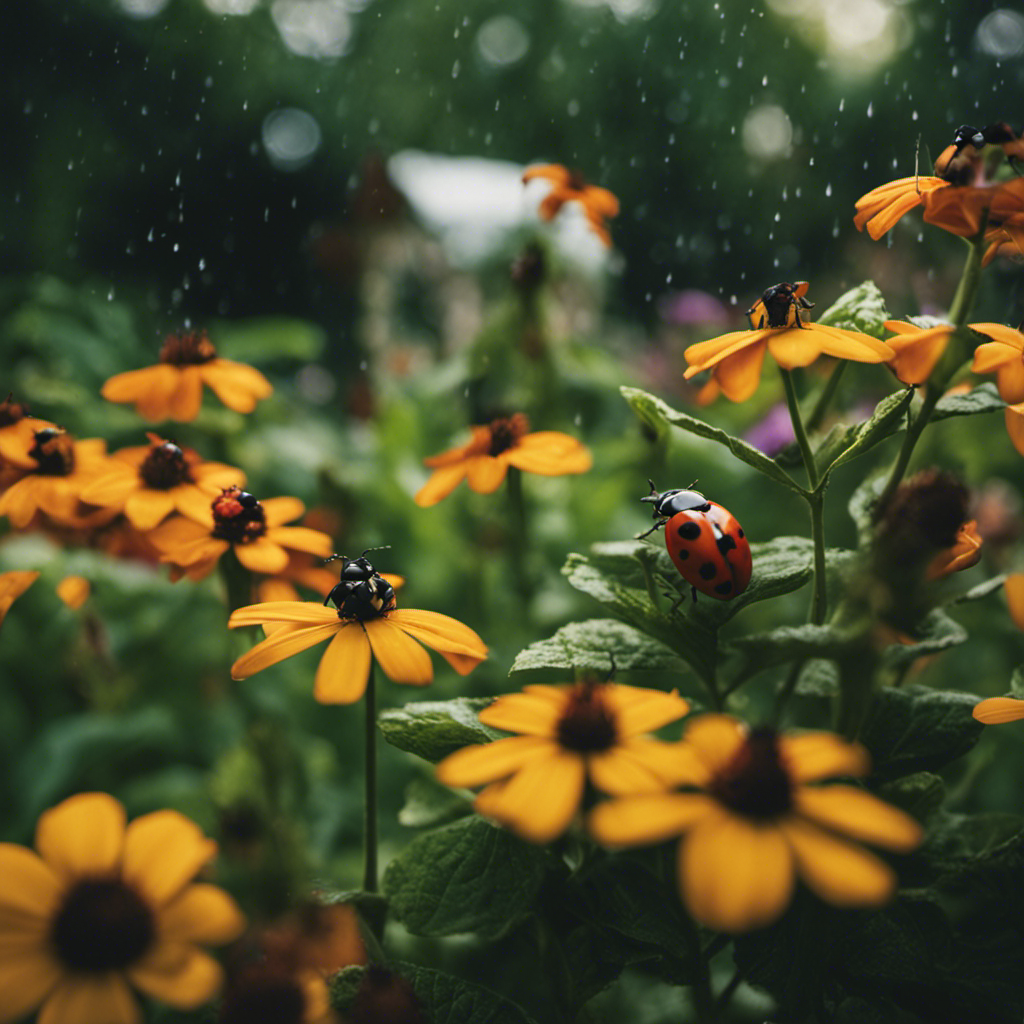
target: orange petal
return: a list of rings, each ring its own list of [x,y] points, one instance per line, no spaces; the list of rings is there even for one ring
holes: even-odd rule
[[[435,650],[465,655],[482,661],[487,656],[488,648],[474,631],[457,620],[443,614],[419,609],[397,609],[387,615],[390,621]]]
[[[1008,574],[1004,583],[1004,590],[1011,619],[1018,628],[1024,630],[1024,574],[1018,573]]]
[[[245,414],[253,411],[258,401],[269,397],[274,389],[265,376],[253,367],[225,359],[217,358],[201,366],[200,370],[203,381],[211,388],[223,404],[234,411]]]
[[[47,863],[62,877],[67,878],[95,875],[113,874],[120,864],[124,842],[126,821],[124,808],[117,800],[105,793],[94,792],[74,795],[40,816],[36,830],[36,848]]]
[[[1006,407],[1004,414],[1004,420],[1007,433],[1012,444],[1019,453],[1024,455],[1024,403],[1018,403]],[[4,497],[0,497],[1,505]],[[12,515],[12,523],[15,520]]]
[[[589,777],[595,786],[604,792],[614,796],[663,792],[671,786],[667,774],[673,767],[673,748],[681,744],[666,744],[652,739],[634,738],[624,743],[620,743],[608,750],[589,755],[587,760]]]
[[[105,382],[101,389],[101,394],[106,400],[116,403],[134,403],[140,416],[152,422],[168,418],[170,404],[178,386],[180,372],[176,367],[162,363],[153,366],[116,375]]]
[[[383,671],[393,682],[411,685],[428,685],[433,679],[433,669],[429,654],[421,645],[398,626],[383,617],[364,622],[363,626],[375,658]]]
[[[305,505],[300,499],[289,496],[261,499],[265,516],[265,520],[268,527],[278,527],[284,524],[301,518],[305,511]]]
[[[886,343],[866,334],[825,325],[812,324],[808,327],[818,336],[822,353],[830,356],[868,363],[878,363],[890,361],[893,356],[893,349]]]
[[[288,565],[288,555],[284,548],[266,536],[262,536],[250,542],[233,545],[235,554],[240,564],[245,568],[253,572],[271,575],[283,571]]]
[[[216,886],[204,883],[196,883],[188,886],[174,899],[161,909],[159,921],[160,937],[173,942],[190,942],[215,945],[227,943],[238,937],[245,927],[245,918],[232,897]]]
[[[793,855],[780,830],[773,824],[760,824],[724,813],[707,816],[694,827],[681,843],[679,855],[680,886],[687,906],[696,919],[719,931],[742,932],[767,925],[780,916],[790,900],[794,877]]]
[[[324,558],[329,557],[333,552],[333,542],[330,536],[321,531],[299,526],[279,526],[268,529],[267,534],[268,538],[283,547],[315,555]]]
[[[467,466],[464,462],[451,466],[446,466],[435,470],[424,486],[414,495],[414,500],[417,505],[424,508],[434,506],[455,490],[465,477],[467,472]]]
[[[689,704],[674,691],[669,693],[652,689],[609,683],[601,689],[602,697],[615,712],[617,732],[620,737],[631,736],[656,730],[671,722],[683,717],[689,710]]]
[[[326,607],[319,603],[285,600],[245,606],[234,611],[228,621],[228,628],[262,625],[267,622],[298,623],[309,625],[337,624],[339,620],[335,609]]]
[[[0,1009],[0,1020],[5,1024],[19,1019],[40,1005],[58,983],[65,971],[55,958],[44,953],[44,942],[41,937],[36,939],[36,948],[24,953],[12,951],[5,946],[0,962],[0,990],[3,994],[3,1005]]]
[[[866,750],[858,744],[849,742],[833,734],[824,732],[811,732],[792,735],[783,735],[778,738],[778,747],[781,759],[792,782],[801,783],[842,775],[865,776],[870,769],[870,758]]]
[[[713,775],[730,763],[747,736],[746,727],[738,720],[727,715],[705,713],[688,724],[683,735],[683,742],[692,747]]]
[[[980,701],[974,708],[972,712],[974,718],[984,724],[999,724],[1024,718],[1024,700],[1001,697],[995,697]]]
[[[147,995],[178,1009],[193,1009],[210,1000],[222,987],[223,975],[220,965],[210,956],[191,946],[176,947],[163,942],[151,954],[128,969],[127,974],[134,985]]]
[[[794,807],[798,813],[834,831],[896,851],[907,852],[917,847],[921,842],[923,835],[920,825],[908,815],[864,791],[851,786],[830,785],[821,787],[798,787],[794,793]]]
[[[689,367],[683,376],[688,379],[700,372],[711,368],[724,359],[749,346],[755,345],[766,340],[772,332],[768,329],[733,331],[703,342],[699,342],[689,346],[683,353]]]
[[[908,384],[922,384],[927,380],[947,347],[954,328],[943,326],[919,331],[915,333],[905,333],[887,342],[896,354],[890,364],[899,379]]]
[[[157,909],[181,894],[182,890],[217,853],[216,843],[206,838],[194,823],[176,811],[162,810],[143,815],[129,823],[125,832],[123,871],[124,881],[132,886]]]
[[[82,973],[65,973],[38,1015],[36,1024],[141,1024],[142,1016],[139,1006],[121,975],[115,972],[108,972],[94,976]]]
[[[532,735],[512,737],[485,744],[467,746],[444,758],[435,768],[438,780],[447,786],[465,788],[487,784],[506,777],[519,770],[537,757],[552,757],[558,753],[558,746],[550,739]]]
[[[180,422],[190,422],[198,416],[201,407],[202,395],[202,378],[198,366],[185,366],[180,369],[176,388],[168,403],[168,414],[170,418]]]
[[[330,638],[343,626],[335,614],[330,621],[317,625],[311,625],[294,629],[283,629],[273,634],[236,660],[231,669],[232,679],[241,680]]]
[[[48,920],[60,898],[62,886],[58,876],[50,866],[34,852],[18,845],[0,842],[0,877],[3,881],[0,887],[0,918],[7,927],[7,918],[25,919],[26,923],[41,920]]]
[[[174,498],[166,491],[145,488],[136,490],[125,498],[124,512],[130,523],[137,529],[144,532],[153,529],[175,510]]]
[[[746,401],[754,395],[759,385],[764,359],[768,346],[764,342],[748,346],[721,361],[714,370],[714,380],[718,389],[730,400],[737,403]]]
[[[466,465],[466,471],[469,487],[476,492],[486,494],[493,493],[501,484],[505,478],[508,466],[508,460],[500,457],[494,457],[487,455],[480,455],[471,458]]]
[[[511,694],[498,697],[492,704],[480,711],[478,717],[483,724],[510,732],[532,736],[555,737],[558,723],[567,706],[569,690],[565,689],[561,692],[560,703],[553,702],[545,697],[529,693]]]
[[[652,845],[681,834],[709,816],[719,816],[719,805],[709,796],[702,794],[676,793],[662,793],[628,796],[600,803],[591,813],[588,819],[589,832],[603,845],[615,847]]]
[[[810,324],[802,328],[796,327],[773,331],[768,338],[768,348],[780,367],[787,370],[810,365],[822,354],[822,340],[819,332],[813,329]]]
[[[342,627],[327,647],[318,667],[314,682],[314,697],[318,702],[326,704],[351,704],[359,700],[365,692],[371,667],[371,649],[366,634],[360,624],[353,622]]]

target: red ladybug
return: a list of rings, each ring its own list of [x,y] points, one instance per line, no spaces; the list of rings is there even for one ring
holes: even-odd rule
[[[717,600],[728,600],[743,592],[749,584],[752,570],[752,558],[749,543],[740,524],[728,510],[693,489],[672,489],[660,494],[650,480],[651,493],[640,500],[653,504],[655,525],[640,537],[645,536],[664,525],[667,550],[672,561],[685,580],[691,584],[695,601],[697,590]]]

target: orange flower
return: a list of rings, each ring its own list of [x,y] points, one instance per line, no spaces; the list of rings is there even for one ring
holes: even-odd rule
[[[907,212],[923,204],[930,193],[950,186],[950,182],[937,177],[913,176],[892,181],[877,187],[858,199],[855,206],[858,212],[853,220],[858,230],[866,229],[872,239],[878,240],[892,228]]]
[[[70,575],[65,577],[57,584],[56,591],[57,595],[66,606],[73,610],[80,608],[87,600],[91,592],[91,584],[85,577],[78,575]]]
[[[823,354],[867,363],[881,363],[892,358],[892,348],[867,334],[806,322],[798,311],[812,307],[803,297],[808,289],[807,282],[779,284],[769,288],[748,312],[751,330],[732,332],[688,347],[683,355],[689,365],[683,376],[688,379],[709,369],[725,396],[736,403],[749,399],[757,389],[765,352],[769,350],[780,367],[787,370],[808,365]]]
[[[611,238],[604,221],[618,215],[620,207],[616,196],[605,188],[587,184],[579,173],[557,164],[528,166],[522,177],[524,184],[536,178],[542,178],[551,182],[552,189],[541,203],[538,211],[542,220],[551,221],[565,203],[574,201],[579,203],[591,228],[606,246],[611,246]]]
[[[644,735],[686,715],[690,705],[676,694],[611,683],[583,682],[570,686],[529,685],[521,693],[502,696],[478,714],[482,723],[520,735],[489,743],[464,747],[437,764],[438,781],[457,788],[485,785],[474,805],[479,814],[495,819],[531,842],[548,843],[567,830],[580,805],[587,780],[604,792],[617,795],[662,791],[672,783],[662,770],[674,761],[673,747]]]
[[[76,440],[60,428],[47,426],[34,432],[34,441],[29,453],[33,467],[0,496],[0,515],[6,515],[17,529],[26,527],[37,512],[45,513],[59,524],[73,526],[90,526],[109,521],[116,513],[100,510],[79,514],[80,493],[104,467],[106,460],[106,443],[100,439]]]
[[[162,560],[178,565],[190,579],[200,580],[212,571],[221,555],[232,547],[239,562],[253,573],[273,574],[282,571],[288,564],[288,548],[325,557],[333,550],[329,535],[308,528],[282,525],[300,517],[304,511],[304,504],[298,498],[282,497],[260,500],[236,486],[226,488],[206,509],[196,510],[196,519],[180,516],[172,517],[146,536],[162,553]]]
[[[197,454],[149,432],[150,445],[123,449],[113,454],[105,469],[82,491],[82,501],[123,512],[131,524],[140,531],[151,530],[176,510],[193,518],[201,518],[209,508],[212,497],[225,488],[245,485],[245,474],[240,470],[221,463],[203,462]]]
[[[473,437],[469,443],[423,460],[425,464],[436,471],[413,499],[420,507],[429,507],[435,505],[454,490],[464,479],[468,479],[469,487],[478,493],[493,493],[503,481],[509,466],[541,475],[554,476],[587,472],[592,467],[592,457],[588,449],[571,436],[555,431],[529,432],[529,424],[525,415],[518,413],[510,417],[495,419],[490,424],[472,427]]]
[[[221,968],[199,945],[222,944],[237,938],[245,920],[231,897],[215,886],[193,881],[197,873],[215,856],[217,847],[190,821],[171,809],[143,815],[126,825],[123,806],[106,793],[84,793],[69,798],[39,817],[34,851],[7,842],[0,846],[0,1020],[13,1022],[41,1005],[39,1024],[137,1024],[143,1018],[131,988],[179,1009],[194,1009],[212,998],[221,985]]]
[[[982,374],[995,372],[999,395],[1008,403],[1004,416],[1007,433],[1016,450],[1024,455],[1024,332],[998,324],[970,325],[993,339],[976,347],[971,371]]]
[[[898,336],[886,340],[895,353],[890,365],[897,377],[904,383],[917,385],[925,383],[943,355],[955,328],[950,323],[923,328],[907,321],[886,320],[884,327]],[[1024,336],[1003,325],[986,322],[980,322],[966,325],[972,330],[993,339],[1001,339],[998,347],[993,350],[988,342],[978,345],[972,372],[989,372],[1003,363],[1011,361],[1013,353],[1005,350],[1007,344],[1013,345],[1012,336],[1017,335],[1024,344]],[[980,361],[987,368],[979,369],[978,353],[984,349],[986,357]],[[1019,363],[1020,351],[1019,345],[1016,354]]]
[[[56,425],[48,421],[29,416],[25,404],[15,402],[10,395],[0,405],[0,488],[4,488],[19,478],[23,471],[36,469],[37,461],[29,454],[36,442],[35,433],[45,429],[59,430]]]
[[[953,573],[965,570],[977,564],[981,558],[982,539],[978,532],[976,520],[969,520],[959,527],[954,545],[947,549],[938,553],[931,561],[926,570],[926,580],[937,580]]]
[[[652,845],[683,833],[677,860],[680,891],[694,918],[720,931],[740,932],[772,923],[788,905],[797,873],[820,898],[840,906],[878,906],[890,900],[896,888],[896,876],[886,864],[850,840],[863,841],[904,853],[920,844],[922,832],[915,820],[861,789],[850,785],[809,785],[839,776],[867,774],[869,757],[861,747],[824,732],[780,736],[770,729],[751,730],[730,716],[709,713],[690,723],[678,748],[678,778],[699,792],[669,792],[624,797],[600,804],[591,814],[590,827],[597,840],[611,846]]]
[[[0,626],[6,616],[14,601],[30,587],[41,574],[37,571],[9,571],[0,573]]]
[[[204,331],[168,336],[161,348],[158,365],[115,375],[106,381],[101,390],[103,398],[116,403],[133,403],[139,415],[152,422],[168,419],[184,422],[194,421],[200,410],[203,384],[209,386],[227,407],[241,413],[251,412],[259,401],[272,395],[272,386],[260,372],[250,366],[218,357],[212,343]]]
[[[339,572],[326,567],[322,559],[301,551],[291,551],[287,567],[273,578],[261,580],[257,587],[257,598],[258,602],[279,601],[301,601],[296,585],[312,591],[326,599],[339,582]],[[384,573],[380,576],[397,591],[405,582],[404,578],[397,575]]]
[[[228,628],[262,625],[271,635],[233,663],[231,677],[241,680],[330,638],[314,679],[314,697],[322,703],[348,704],[358,701],[366,689],[373,657],[391,681],[409,685],[428,685],[434,677],[430,657],[417,640],[437,651],[459,674],[465,675],[487,656],[487,648],[474,630],[447,616],[428,611],[396,608],[393,588],[363,559],[365,572],[351,581],[347,593],[335,595],[335,607],[293,601],[260,603],[236,610],[229,619]]]
[[[951,189],[930,194],[926,197],[924,218],[926,222],[963,237],[972,238],[980,232],[984,223],[995,232],[1009,224],[1013,226],[1024,212],[1024,179],[1017,178],[1010,181],[985,185]]]

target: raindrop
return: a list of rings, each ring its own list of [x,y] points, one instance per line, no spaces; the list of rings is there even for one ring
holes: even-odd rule
[[[115,291],[114,287],[110,287],[110,288],[107,294],[107,301],[110,302],[114,300],[115,296]]]
[[[844,111],[845,103],[845,98],[841,98],[838,109],[840,113]]]
[[[205,258],[200,258],[198,262],[198,269],[201,271],[205,270],[206,264]]]
[[[832,188],[831,183],[828,183],[825,190],[825,197],[831,197],[832,193]]]
[[[763,87],[767,87],[768,83],[768,76],[764,75],[762,79],[762,85]]]
[[[181,172],[179,171],[176,176],[175,181],[175,187],[181,187]]]
[[[867,117],[871,118],[873,115],[873,102],[869,102],[866,112]]]
[[[179,251],[180,247],[180,244],[176,242],[173,246],[173,250],[175,253]]]
[[[154,242],[154,229],[152,226],[147,236],[147,242]]]
[[[451,74],[452,79],[458,79],[461,67],[460,62],[457,58],[453,64]]]

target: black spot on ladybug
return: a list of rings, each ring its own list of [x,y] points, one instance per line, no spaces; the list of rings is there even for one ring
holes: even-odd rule
[[[699,524],[690,520],[678,528],[678,535],[685,540],[692,541],[696,540],[701,535],[701,528]]]
[[[690,552],[684,548],[682,548],[677,552],[676,556],[678,560],[683,561],[689,558]]]
[[[717,548],[724,557],[729,551],[737,549],[737,545],[735,539],[730,535],[725,534],[717,538]]]
[[[698,571],[702,579],[707,580],[711,580],[716,576],[718,571],[716,565],[712,562],[709,561],[702,564]]]
[[[715,592],[723,595],[727,595],[733,590],[733,583],[730,581],[726,581],[720,584],[719,584],[714,587]]]
[[[742,528],[738,530],[738,537],[741,539],[745,537],[745,534]]]

